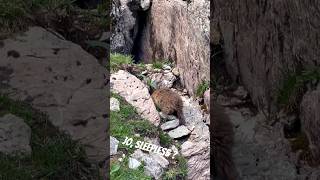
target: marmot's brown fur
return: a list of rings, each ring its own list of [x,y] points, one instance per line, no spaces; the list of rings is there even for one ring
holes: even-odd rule
[[[180,124],[185,124],[185,121],[183,113],[183,103],[181,97],[175,92],[167,88],[162,88],[154,91],[151,96],[157,108],[159,108],[164,114],[171,115],[175,115],[178,117]]]
[[[234,133],[233,126],[228,116],[224,113],[224,108],[218,105],[214,105],[211,109],[211,116],[213,120],[212,123],[213,131],[210,133],[213,133],[213,138],[211,138],[211,143],[213,152],[212,153],[214,162],[214,167],[216,171],[215,175],[223,180],[238,180],[238,174],[232,158],[232,148],[234,141]]]

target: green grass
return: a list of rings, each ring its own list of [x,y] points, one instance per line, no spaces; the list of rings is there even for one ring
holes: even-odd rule
[[[120,54],[118,53],[111,53],[110,58],[110,67],[111,71],[115,71],[119,69],[122,65],[128,64],[132,64],[133,62],[132,56]]]
[[[196,90],[196,96],[198,97],[202,97],[205,91],[209,89],[209,85],[210,85],[208,81],[202,81],[198,86]]]
[[[277,93],[277,102],[280,106],[285,108],[289,111],[292,111],[298,108],[299,105],[303,94],[307,85],[311,86],[315,86],[319,83],[320,79],[320,68],[313,68],[315,69],[304,70],[300,72],[290,72],[286,74],[282,83]]]
[[[161,131],[160,131],[159,135],[160,143],[161,145],[167,148],[171,148],[170,147],[173,143],[173,139],[167,134],[166,134]]]
[[[152,67],[155,69],[162,69],[164,64],[162,63],[164,62],[159,61],[155,61],[152,63]]]
[[[177,166],[174,167],[169,169],[169,170],[164,173],[162,179],[166,180],[170,180],[183,179],[186,177],[188,172],[187,167],[187,162],[185,158],[180,155],[177,155],[176,158],[177,162]]]
[[[111,166],[110,175],[112,180],[151,180],[152,178],[148,176],[145,175],[144,171],[143,164],[142,164],[135,170],[129,168],[127,164],[128,164],[128,158],[125,158],[123,162],[119,162],[111,164]]]
[[[31,155],[15,155],[9,156],[0,153],[0,179],[45,179],[80,179],[84,178],[91,179],[99,179],[98,168],[89,163],[83,148],[80,144],[74,141],[67,135],[62,133],[49,122],[46,115],[33,109],[26,103],[18,101],[14,101],[3,95],[0,95],[0,116],[9,113],[13,114],[25,120],[26,124],[28,124],[32,131],[31,136],[31,144],[32,151]]]

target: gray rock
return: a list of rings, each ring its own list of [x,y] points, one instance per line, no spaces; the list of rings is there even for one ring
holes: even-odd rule
[[[163,67],[164,70],[169,70],[170,72],[172,68],[168,65],[166,64],[164,64]]]
[[[165,131],[166,130],[174,129],[175,128],[179,126],[179,120],[171,120],[173,121],[169,121],[161,125],[161,129]]]
[[[176,80],[177,80],[176,76],[172,75],[174,74],[170,72],[166,73],[154,73],[150,75],[151,80],[155,82],[156,83],[158,88],[171,88]]]
[[[303,97],[300,107],[300,115],[301,123],[302,127],[308,138],[309,142],[309,147],[313,155],[314,160],[315,159],[320,159],[320,113],[319,109],[320,105],[320,90],[313,90],[315,91],[310,91],[306,93]]]
[[[182,125],[183,126],[179,126],[179,127],[168,132],[168,134],[171,138],[176,139],[190,134],[190,131],[186,126]]]
[[[243,86],[239,86],[233,93],[234,95],[241,99],[244,99],[248,96],[248,92],[245,90]]]
[[[84,145],[88,158],[92,161],[103,161],[107,156],[107,148],[105,144],[107,133],[107,118],[106,114],[109,103],[107,96],[108,87],[106,77],[107,73],[105,68],[101,66],[95,58],[80,47],[72,42],[63,40],[54,34],[40,27],[31,27],[28,31],[13,38],[7,39],[2,42],[6,45],[0,51],[0,65],[1,69],[6,69],[9,74],[5,77],[10,81],[4,86],[0,85],[0,93],[8,93],[10,98],[29,102],[35,108],[47,114],[51,123],[63,131],[70,135],[73,140],[77,140]],[[8,56],[8,51],[16,51],[16,56]]]
[[[129,103],[133,106],[136,107],[138,113],[144,118],[148,120],[153,124],[157,126],[159,125],[160,121],[160,117],[158,112],[152,100],[146,85],[143,82],[133,75],[125,71],[121,70],[119,70],[119,71],[113,74],[112,73],[110,78],[111,82],[111,90],[117,93],[121,96]]]
[[[128,165],[130,169],[137,169],[141,164],[142,163],[137,160],[133,158],[129,158],[129,160]]]
[[[31,154],[30,140],[31,136],[31,130],[29,126],[24,122],[24,120],[11,114],[8,114],[0,118],[0,152],[7,154]]]
[[[174,68],[173,67],[172,72],[175,76],[179,76],[180,75],[179,70],[178,68]]]
[[[117,154],[117,152],[119,141],[115,138],[111,136],[110,137],[110,154],[111,156]]]
[[[149,9],[151,4],[151,0],[140,0],[140,5],[142,9],[143,11],[144,9],[144,11]]]
[[[120,111],[120,104],[119,100],[118,100],[115,98],[111,97],[110,100],[110,110],[113,111]]]

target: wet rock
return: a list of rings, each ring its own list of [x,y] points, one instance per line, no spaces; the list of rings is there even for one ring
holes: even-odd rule
[[[180,126],[177,128],[168,132],[168,134],[171,138],[176,139],[190,134],[190,130],[185,126],[184,125]]]
[[[105,144],[107,135],[107,117],[106,110],[109,104],[107,97],[108,84],[106,79],[107,75],[106,69],[98,63],[97,59],[83,50],[80,46],[68,41],[59,38],[59,35],[54,34],[40,27],[30,27],[29,30],[13,38],[4,40],[6,46],[0,50],[0,67],[10,67],[13,73],[11,75],[6,88],[0,87],[0,93],[8,93],[10,98],[18,100],[27,101],[35,108],[47,114],[50,122],[64,132],[70,135],[72,139],[84,145],[85,151],[90,161],[99,162],[104,161],[107,156],[107,148]],[[20,54],[19,58],[8,57],[6,52],[13,49]]]
[[[111,156],[117,154],[117,152],[119,141],[115,138],[111,136],[110,137],[110,154]]]
[[[161,125],[161,129],[165,131],[166,130],[174,129],[175,128],[179,126],[179,120],[177,119],[175,120],[169,121]]]
[[[128,165],[130,169],[137,169],[141,164],[142,163],[137,160],[133,158],[129,158],[129,160]]]
[[[30,140],[31,138],[31,130],[29,126],[24,122],[24,120],[16,116],[11,114],[8,114],[0,118],[0,152],[4,153],[5,154],[31,154]]]
[[[158,112],[152,100],[146,85],[139,80],[138,78],[131,74],[125,71],[121,70],[119,70],[119,71],[113,74],[112,73],[110,78],[111,82],[111,90],[114,91],[124,98],[127,102],[136,107],[138,113],[144,118],[148,120],[153,124],[157,126],[159,125],[160,121],[160,117]]]
[[[111,97],[110,100],[110,110],[113,111],[120,111],[120,104],[119,100],[118,100],[115,98]]]

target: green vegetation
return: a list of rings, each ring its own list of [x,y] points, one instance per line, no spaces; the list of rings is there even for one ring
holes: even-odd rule
[[[128,164],[128,158],[126,158],[121,162],[119,164],[119,162],[111,164],[111,168],[110,175],[112,180],[151,180],[152,178],[148,176],[145,175],[143,166],[141,166],[135,170],[129,168],[127,164]]]
[[[171,148],[170,147],[173,143],[173,139],[167,134],[166,134],[161,131],[160,131],[159,135],[160,143],[161,145],[167,148]]]
[[[176,167],[170,169],[164,173],[163,178],[165,180],[171,180],[182,179],[187,176],[188,171],[187,168],[187,162],[185,158],[180,155],[177,155],[176,158],[177,162],[178,162]]]
[[[198,97],[202,97],[205,91],[209,89],[209,85],[210,85],[208,81],[202,81],[198,86],[196,90],[196,96]]]
[[[172,65],[172,63],[168,60],[156,60],[152,63],[152,67],[155,69],[162,69],[164,65]]]
[[[111,53],[110,58],[110,67],[111,71],[115,71],[119,69],[122,65],[130,64],[134,63],[133,62],[132,56],[129,55],[125,55],[117,53]]]
[[[121,152],[121,151],[128,156],[133,153],[134,149],[124,145],[121,142],[125,141],[125,137],[133,138],[133,142],[139,141],[144,141],[144,137],[148,137],[151,138],[155,137],[159,137],[161,146],[169,148],[172,144],[179,148],[180,146],[177,142],[177,145],[169,136],[146,120],[142,119],[137,113],[134,107],[127,103],[123,98],[116,94],[112,92],[111,96],[119,100],[120,104],[120,112],[115,112],[111,111],[111,115],[110,120],[111,120],[110,127],[111,136],[115,137],[120,141],[118,151]],[[127,159],[126,157],[125,160],[121,162],[116,160],[111,162],[111,170],[110,174],[112,179],[152,179],[149,177],[144,175],[144,170],[142,166],[135,170],[129,169]],[[181,156],[176,156],[176,160],[171,160],[177,163],[164,172],[164,177],[176,177],[170,179],[175,179],[181,177],[185,177],[187,174],[187,169],[186,160]],[[137,133],[140,136],[136,136]]]
[[[313,69],[305,70],[298,72],[293,72],[287,73],[282,83],[282,85],[278,91],[277,97],[277,101],[280,106],[285,107],[288,111],[292,111],[298,108],[299,103],[307,85],[311,86],[315,86],[319,83],[320,79],[320,68],[315,68]]]
[[[71,140],[69,136],[61,132],[50,123],[46,115],[35,110],[25,103],[20,101],[14,101],[3,95],[0,95],[0,116],[10,113],[22,118],[28,124],[32,131],[31,143],[32,153],[31,155],[17,155],[9,156],[0,153],[0,179],[25,179],[23,180],[39,179],[100,179],[98,172],[98,165],[94,166],[88,162],[82,146],[76,142]]]

